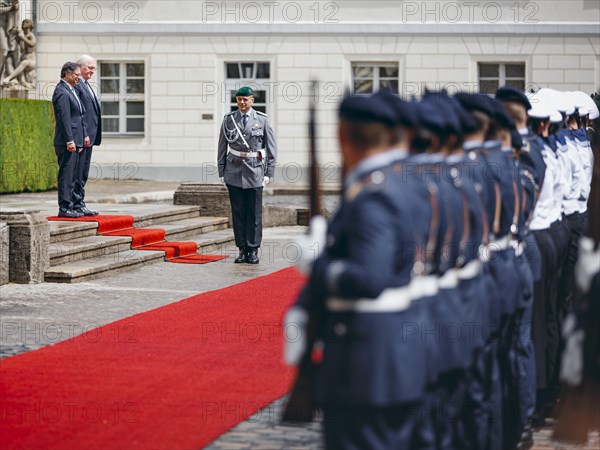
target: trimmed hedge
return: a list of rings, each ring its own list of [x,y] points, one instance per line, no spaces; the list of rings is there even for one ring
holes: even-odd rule
[[[52,103],[48,101],[21,99],[0,99],[0,193],[49,190],[56,187],[58,170],[58,165],[53,145],[54,119]]]

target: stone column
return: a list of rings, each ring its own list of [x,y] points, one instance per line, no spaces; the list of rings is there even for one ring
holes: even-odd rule
[[[201,207],[200,215],[204,217],[208,216],[217,217],[228,217],[230,228],[232,224],[231,210],[227,188],[221,184],[182,183],[174,194],[174,205],[192,205]]]
[[[40,210],[32,210],[28,211],[0,211],[0,221],[8,223],[9,229],[9,281],[17,283],[40,283],[44,281],[44,271],[50,266],[48,252],[50,237],[50,229],[49,224],[44,215],[40,214]]]
[[[8,284],[9,280],[9,228],[7,224],[3,222],[0,222],[0,285]]]

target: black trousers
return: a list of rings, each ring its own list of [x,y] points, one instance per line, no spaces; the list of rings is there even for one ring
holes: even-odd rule
[[[549,230],[556,252],[556,270],[553,278],[555,281],[552,287],[552,301],[547,304],[548,308],[546,314],[548,326],[547,333],[548,343],[547,347],[548,379],[548,388],[557,394],[559,387],[559,360],[562,342],[561,332],[562,328],[564,304],[564,298],[560,295],[563,290],[563,282],[566,271],[565,264],[567,260],[570,238],[570,231],[566,219],[552,224]]]
[[[231,206],[234,232],[236,246],[241,249],[248,248],[259,248],[262,241],[262,202],[263,188],[251,188],[245,189],[227,184]]]
[[[428,448],[420,440],[418,431],[419,423],[425,414],[422,403],[407,403],[396,406],[384,407],[376,407],[368,405],[355,406],[351,405],[323,405],[323,421],[325,444],[326,450],[352,450],[375,449],[380,450],[395,449]]]
[[[563,300],[564,309],[563,316],[566,316],[571,310],[575,292],[575,284],[574,273],[578,255],[579,240],[584,235],[583,222],[583,217],[577,212],[566,216],[565,220],[567,221],[570,232],[570,239],[565,264],[560,295]]]
[[[548,364],[547,360],[548,330],[549,325],[547,315],[547,311],[552,308],[551,305],[556,301],[555,294],[552,289],[556,275],[557,268],[556,265],[557,258],[556,251],[549,229],[537,230],[532,232],[541,254],[541,278],[534,283],[534,297],[532,327],[532,337],[535,351],[536,365],[536,385],[537,389],[546,389],[548,382]]]
[[[74,201],[73,209],[79,209],[86,206],[84,201],[85,193],[85,186],[87,182],[89,174],[93,147],[86,148],[80,153],[75,175],[73,195],[73,203]]]
[[[58,180],[58,201],[59,209],[64,210],[74,209],[73,195],[76,173],[80,155],[77,151],[73,152],[67,151],[66,146],[55,146],[55,152],[57,156],[59,165]]]

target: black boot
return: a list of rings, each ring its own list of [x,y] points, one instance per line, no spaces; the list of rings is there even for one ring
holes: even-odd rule
[[[517,450],[529,450],[534,444],[532,427],[530,422],[528,421],[523,430],[521,436],[519,443],[517,445]]]
[[[244,263],[248,262],[247,257],[247,252],[246,248],[240,248],[239,254],[237,258],[234,261],[234,263],[238,264],[240,263]]]
[[[247,258],[247,262],[250,264],[258,264],[259,262],[259,258],[257,252],[258,252],[258,248],[250,248],[248,249]]]

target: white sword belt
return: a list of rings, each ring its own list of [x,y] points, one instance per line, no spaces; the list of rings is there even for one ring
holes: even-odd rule
[[[245,158],[257,157],[262,154],[264,158],[265,150],[266,149],[262,149],[254,152],[240,152],[235,150],[228,146],[228,152],[238,157]]]

